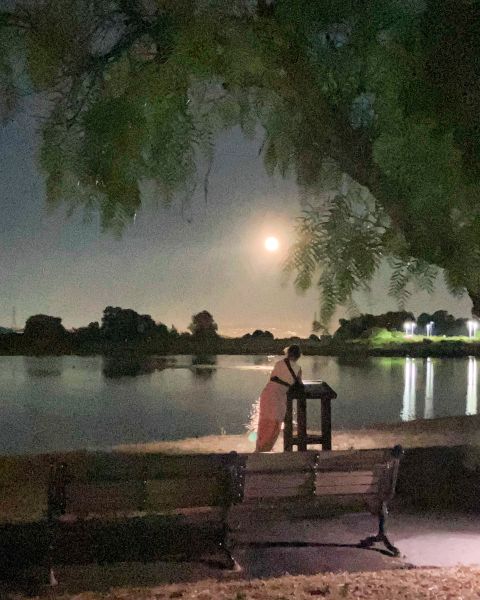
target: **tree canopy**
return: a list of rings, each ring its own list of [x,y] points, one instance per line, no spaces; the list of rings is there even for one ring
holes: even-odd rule
[[[402,303],[408,298],[411,282],[431,290],[438,270],[442,270],[450,290],[457,295],[467,291],[473,302],[473,313],[480,315],[480,2],[467,0],[213,0],[25,0],[18,0],[12,10],[0,12],[1,115],[8,120],[25,94],[35,94],[43,140],[39,159],[46,175],[48,201],[99,212],[104,227],[120,230],[136,213],[148,192],[167,201],[188,198],[209,171],[217,132],[239,124],[246,136],[264,135],[261,151],[267,172],[296,177],[304,207],[287,269],[295,272],[296,286],[304,289],[317,282],[322,290],[321,323],[326,323],[337,305],[351,303],[352,293],[366,286],[386,258],[392,265],[390,292]]]
[[[192,321],[188,328],[194,337],[201,338],[215,338],[217,335],[218,326],[213,317],[208,311],[204,310],[192,316]]]

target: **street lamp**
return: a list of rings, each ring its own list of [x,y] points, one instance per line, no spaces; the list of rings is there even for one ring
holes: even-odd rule
[[[435,322],[431,321],[430,322],[426,324],[426,333],[427,337],[428,337],[432,336],[434,323]]]
[[[415,330],[416,324],[414,321],[407,321],[404,323],[404,327],[405,335],[408,336],[413,336]]]
[[[474,338],[476,334],[478,327],[478,321],[472,319],[467,322],[468,332],[469,339],[470,338]]]

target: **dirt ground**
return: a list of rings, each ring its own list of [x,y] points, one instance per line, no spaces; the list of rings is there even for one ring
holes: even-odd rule
[[[163,600],[169,599],[192,600],[301,600],[316,598],[327,598],[331,600],[352,599],[391,600],[417,600],[424,599],[447,600],[467,600],[480,598],[480,569],[466,568],[456,569],[422,569],[360,573],[325,574],[312,576],[290,576],[265,580],[239,581],[234,582],[205,580],[184,584],[177,584],[138,589],[126,588],[116,589],[102,594],[89,592],[72,595],[49,594],[46,598],[61,600]],[[16,600],[21,598],[17,595]]]

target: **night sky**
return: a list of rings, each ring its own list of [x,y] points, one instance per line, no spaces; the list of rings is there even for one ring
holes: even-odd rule
[[[278,236],[283,253],[292,237],[293,218],[301,211],[294,182],[266,176],[258,150],[261,141],[246,142],[237,130],[226,133],[218,140],[214,165],[211,173],[208,203],[204,202],[202,185],[190,205],[182,210],[179,202],[166,208],[148,198],[135,223],[127,228],[120,240],[101,232],[98,222],[85,223],[80,212],[68,218],[64,207],[48,211],[45,201],[43,178],[36,161],[39,139],[34,118],[23,111],[14,121],[0,129],[0,325],[11,326],[12,308],[16,306],[17,324],[20,328],[30,314],[41,313],[61,316],[67,328],[80,326],[101,318],[102,309],[108,305],[129,307],[181,330],[186,329],[193,313],[206,309],[213,313],[222,334],[235,335],[258,328],[271,330],[275,335],[308,335],[314,314],[318,307],[318,292],[314,289],[301,296],[294,291],[292,284],[282,285],[281,269],[282,253],[268,254],[262,246],[267,235]],[[416,313],[444,308],[458,316],[469,316],[470,301],[450,298],[440,281],[435,295],[415,294],[407,308]],[[357,297],[361,310],[376,313],[397,309],[395,302],[387,296],[387,276],[383,273],[377,279],[370,294]]]

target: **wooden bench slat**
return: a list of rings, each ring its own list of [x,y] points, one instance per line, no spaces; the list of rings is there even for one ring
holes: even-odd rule
[[[309,482],[303,482],[296,484],[279,486],[267,485],[249,485],[245,487],[245,494],[247,494],[252,490],[265,490],[266,492],[278,490],[292,490],[297,493],[304,489],[313,489],[313,485]]]
[[[252,500],[256,498],[285,498],[289,497],[292,498],[313,497],[313,491],[308,491],[307,489],[291,488],[273,488],[269,489],[261,488],[254,488],[247,490],[244,496],[244,501]]]
[[[385,472],[386,469],[388,469],[388,464],[384,463],[383,464],[375,463],[346,464],[340,464],[333,464],[326,468],[318,468],[315,470],[317,474],[325,473],[329,473],[336,472],[341,473],[373,471],[375,473],[379,475]]]
[[[349,450],[338,450],[324,451],[320,452],[318,458],[320,462],[336,459],[353,459],[357,458],[366,459],[372,459],[376,458],[382,461],[389,460],[391,457],[391,450],[382,448],[380,449],[371,449]]]
[[[350,483],[358,484],[361,483],[365,483],[378,482],[379,476],[372,471],[356,471],[352,472],[324,472],[316,474],[315,479],[317,485],[340,484],[344,485]]]
[[[66,455],[63,460],[60,456],[55,460],[58,471],[63,462],[66,466],[66,470],[65,474],[73,479],[78,483],[83,482],[85,483],[103,481],[105,482],[110,481],[115,482],[136,480],[139,481],[142,479],[143,466],[143,459],[141,455],[131,455],[112,452],[108,453],[101,453],[79,452]]]
[[[262,498],[271,497],[304,497],[308,495],[313,495],[313,485],[314,481],[313,472],[301,472],[293,473],[277,472],[273,473],[267,472],[247,473],[245,477],[244,494],[244,498],[248,499],[256,497]]]
[[[174,477],[199,479],[203,477],[220,477],[224,476],[229,464],[233,461],[233,457],[228,454],[202,455],[163,456],[152,454],[146,454],[144,457],[144,467],[145,479],[151,480],[164,478],[169,479]]]
[[[287,490],[292,489],[301,489],[306,486],[313,487],[313,477],[306,477],[300,478],[296,477],[291,479],[285,478],[271,477],[273,478],[246,478],[244,489],[244,494],[248,494],[249,490],[258,489],[272,490],[281,489]]]
[[[315,489],[330,488],[343,488],[345,489],[353,487],[370,487],[378,489],[379,481],[378,479],[371,479],[369,480],[359,480],[357,481],[353,480],[345,481],[335,480],[323,482],[321,481],[315,481]]]
[[[98,514],[135,511],[140,510],[142,506],[143,494],[143,486],[141,482],[129,481],[131,482],[109,482],[87,483],[73,483],[66,486],[66,502],[65,513],[83,516],[91,514]]]
[[[255,484],[264,485],[276,486],[302,484],[301,483],[309,480],[313,480],[313,472],[301,472],[299,473],[247,473],[245,476],[245,485],[257,485]]]
[[[365,485],[338,486],[322,487],[315,487],[315,495],[319,496],[328,495],[340,495],[338,496],[357,494],[371,494],[376,495],[378,490],[378,485],[370,485]]]
[[[317,460],[318,452],[314,451],[304,451],[306,452],[278,453],[254,453],[248,456],[246,463],[246,473],[253,472],[274,472],[291,471],[295,472],[312,470]]]
[[[383,450],[366,450],[362,451],[344,451],[320,452],[316,467],[320,470],[327,469],[333,469],[337,466],[343,468],[351,466],[352,470],[361,468],[363,464],[372,466],[376,464],[385,465],[392,458]]]
[[[295,487],[251,487],[245,490],[244,498],[255,496],[270,497],[278,494],[302,497],[304,496],[313,495],[313,486],[297,486]]]
[[[213,506],[217,506],[221,505],[228,491],[225,486],[214,479],[193,480],[186,478],[181,479],[150,480],[145,483],[145,510],[150,511],[157,511],[163,509],[168,509]]]
[[[65,457],[64,461],[67,465],[67,473],[77,482],[124,481],[179,477],[189,477],[196,478],[218,476],[224,475],[226,469],[235,459],[230,454],[169,456],[153,454],[143,454],[112,452],[102,452],[88,453],[79,452]],[[59,458],[58,463],[63,461]]]

